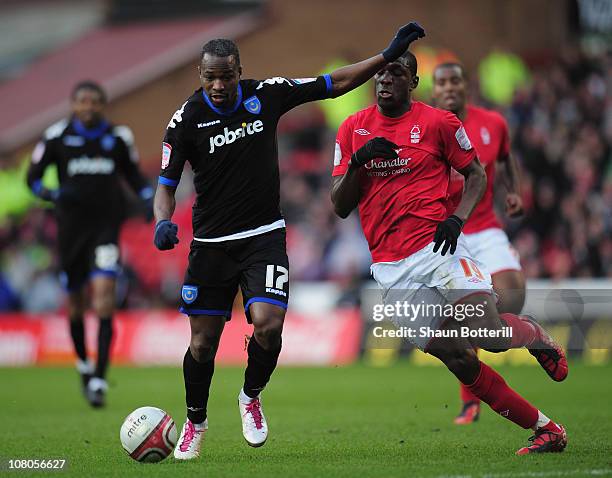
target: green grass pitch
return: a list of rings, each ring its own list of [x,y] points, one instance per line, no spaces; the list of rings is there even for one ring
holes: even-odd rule
[[[242,369],[217,367],[209,409],[210,426],[200,460],[186,463],[169,458],[159,464],[142,464],[132,461],[121,448],[117,432],[125,416],[138,406],[153,405],[169,411],[180,429],[184,418],[182,373],[179,368],[112,368],[107,409],[90,410],[80,394],[75,370],[65,368],[0,369],[0,399],[3,430],[0,440],[1,476],[129,477],[133,476],[266,477],[485,477],[492,478],[519,477],[612,476],[612,447],[610,443],[612,427],[612,366],[586,366],[573,363],[566,383],[553,383],[538,366],[497,367],[509,383],[549,415],[567,426],[569,443],[565,453],[518,457],[513,452],[525,443],[531,432],[521,429],[485,408],[477,425],[459,428],[451,423],[459,405],[457,384],[443,367],[418,367],[405,362],[386,368],[376,368],[360,365],[331,368],[279,368],[262,398],[270,429],[269,441],[260,449],[248,448],[242,437],[236,397],[242,382]],[[66,458],[70,463],[65,471],[6,471],[7,458]]]

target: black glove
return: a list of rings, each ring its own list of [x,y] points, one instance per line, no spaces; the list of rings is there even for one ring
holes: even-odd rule
[[[160,250],[169,250],[174,248],[174,247],[179,241],[177,237],[178,226],[169,220],[165,219],[158,222],[155,228],[154,241],[155,246]]]
[[[387,62],[393,62],[403,54],[408,48],[411,43],[416,40],[425,36],[425,30],[416,22],[411,22],[399,29],[389,46],[382,52],[382,54]]]
[[[382,137],[377,137],[372,139],[354,153],[351,157],[351,163],[358,167],[360,167],[366,164],[374,158],[393,159],[398,157],[396,150],[400,148],[395,144]]]
[[[441,255],[444,256],[449,249],[451,255],[455,253],[457,244],[457,241],[464,223],[460,218],[454,215],[451,215],[444,221],[438,224],[434,237],[434,245],[433,252],[435,253],[439,250],[441,245],[444,244],[442,248]]]

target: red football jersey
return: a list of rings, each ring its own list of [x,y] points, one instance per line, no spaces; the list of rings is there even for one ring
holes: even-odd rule
[[[464,125],[466,131],[478,155],[480,161],[485,170],[487,177],[487,186],[484,194],[469,218],[463,229],[463,233],[475,233],[490,228],[502,228],[501,224],[495,214],[493,204],[493,188],[495,180],[495,162],[509,154],[509,140],[508,127],[505,120],[499,113],[474,106],[468,105]],[[451,174],[451,183],[449,187],[450,198],[449,205],[449,214],[453,213],[461,198],[464,186],[464,179],[462,175],[453,170]]]
[[[438,223],[447,217],[448,186],[451,168],[461,169],[467,166],[476,156],[462,124],[454,114],[433,108],[421,102],[413,102],[409,111],[396,119],[382,115],[375,105],[358,112],[346,119],[339,129],[336,141],[333,176],[342,175],[346,172],[351,155],[368,141],[378,136],[384,137],[399,146],[399,158],[394,160],[374,159],[359,170],[361,191],[359,210],[362,225],[374,262],[396,261],[407,257],[421,249],[432,241]]]

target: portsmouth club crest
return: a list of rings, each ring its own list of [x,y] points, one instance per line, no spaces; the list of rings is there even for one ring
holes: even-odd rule
[[[198,290],[197,286],[189,285],[183,285],[182,290],[182,298],[186,304],[190,304],[194,302],[196,299],[198,295]]]
[[[259,114],[261,110],[261,105],[260,100],[256,97],[258,96],[251,96],[250,98],[246,99],[243,103],[244,106],[247,111],[253,114]]]
[[[109,134],[107,134],[103,136],[101,140],[101,144],[102,148],[106,151],[110,151],[114,148],[115,142],[115,137]]]

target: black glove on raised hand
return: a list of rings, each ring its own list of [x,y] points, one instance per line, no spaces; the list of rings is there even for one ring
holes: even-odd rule
[[[374,158],[393,159],[398,157],[396,150],[400,148],[395,144],[382,137],[376,137],[357,150],[351,157],[351,163],[358,167],[360,167],[366,164]]]
[[[382,54],[387,62],[393,62],[403,54],[408,48],[411,43],[416,40],[425,36],[425,30],[416,22],[411,22],[399,29],[389,46],[382,52]]]
[[[177,235],[178,230],[178,226],[169,220],[165,219],[158,222],[155,228],[154,241],[155,246],[160,250],[168,250],[173,249],[175,245],[179,242]]]
[[[458,217],[454,215],[451,215],[444,221],[438,224],[434,237],[434,245],[433,252],[435,253],[439,250],[441,245],[444,244],[442,248],[441,255],[444,256],[450,250],[451,255],[455,253],[457,245],[457,241],[462,229],[464,222]]]

